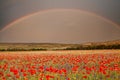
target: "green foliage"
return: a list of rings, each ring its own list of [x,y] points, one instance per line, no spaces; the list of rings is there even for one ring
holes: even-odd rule
[[[63,50],[92,50],[101,49],[99,50],[104,49],[120,49],[120,44],[116,44],[114,45],[96,45],[84,46],[72,47],[70,47]]]
[[[0,51],[46,51],[48,49],[38,48],[33,48],[29,49],[17,48],[8,48],[6,49],[0,49]]]
[[[29,49],[29,51],[46,51],[48,49],[38,48],[31,48],[33,49]]]
[[[59,49],[61,48],[55,49],[51,49],[54,50],[96,50],[109,49],[120,49],[120,44],[115,44],[111,45],[87,45],[89,46],[82,45],[76,46],[68,47],[64,49]],[[50,49],[44,48],[38,48],[40,47],[36,48],[35,47],[29,48],[23,48],[25,47],[21,48],[17,48],[17,47],[12,48],[8,47],[10,48],[1,48],[0,51],[45,51]]]

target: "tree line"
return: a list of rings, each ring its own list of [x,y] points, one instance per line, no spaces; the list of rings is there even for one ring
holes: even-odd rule
[[[0,51],[46,51],[48,49],[38,48],[27,49],[21,48],[10,48],[6,49],[0,49]]]
[[[100,49],[98,50],[105,49],[120,49],[120,44],[117,44],[113,45],[96,45],[84,46],[72,47],[67,48],[64,50],[95,50]]]
[[[120,44],[115,44],[113,45],[93,45],[85,46],[81,45],[76,47],[68,47],[64,49],[54,49],[57,50],[96,50],[109,49],[120,49]],[[6,49],[0,49],[0,51],[46,51],[49,49],[41,48],[29,48],[31,49],[23,48],[8,48]]]

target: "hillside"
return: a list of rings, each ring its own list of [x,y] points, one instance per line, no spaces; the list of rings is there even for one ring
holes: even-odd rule
[[[12,49],[21,50],[56,50],[60,49],[61,50],[71,46],[76,46],[76,44],[66,44],[52,43],[0,43],[0,49],[3,50],[3,49],[6,50],[14,50]]]
[[[92,42],[80,44],[66,44],[52,43],[0,43],[0,51],[31,51],[46,50],[84,50],[99,49],[120,49],[120,40],[116,40],[112,41],[100,42]]]
[[[81,45],[88,45],[86,46],[95,45],[116,45],[120,44],[120,40],[113,40],[115,41],[111,41],[99,42],[92,42],[84,43]]]

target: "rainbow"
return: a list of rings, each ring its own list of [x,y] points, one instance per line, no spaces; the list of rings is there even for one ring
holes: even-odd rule
[[[101,19],[112,25],[113,25],[117,28],[120,29],[120,25],[119,25],[112,21],[102,16],[98,15],[95,13],[90,12],[78,9],[47,9],[49,10],[44,10],[35,12],[24,16],[16,20],[15,20],[7,25],[2,29],[0,31],[1,32],[5,30],[10,27],[13,27],[11,26],[17,23],[30,17],[38,14],[43,14],[50,11],[60,11],[60,10],[64,11],[68,10],[75,11],[79,11],[85,14],[93,16]]]

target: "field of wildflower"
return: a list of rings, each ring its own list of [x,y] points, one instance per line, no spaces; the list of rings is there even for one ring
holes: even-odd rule
[[[118,53],[97,53],[89,54],[89,52],[85,54],[79,54],[80,52],[73,54],[75,53],[68,53],[67,55],[67,51],[65,54],[58,52],[60,53],[54,53],[50,52],[49,54],[45,53],[38,52],[37,54],[33,52],[34,53],[18,52],[10,53],[4,52],[6,53],[0,53],[0,80],[120,80],[120,55],[119,51]]]

